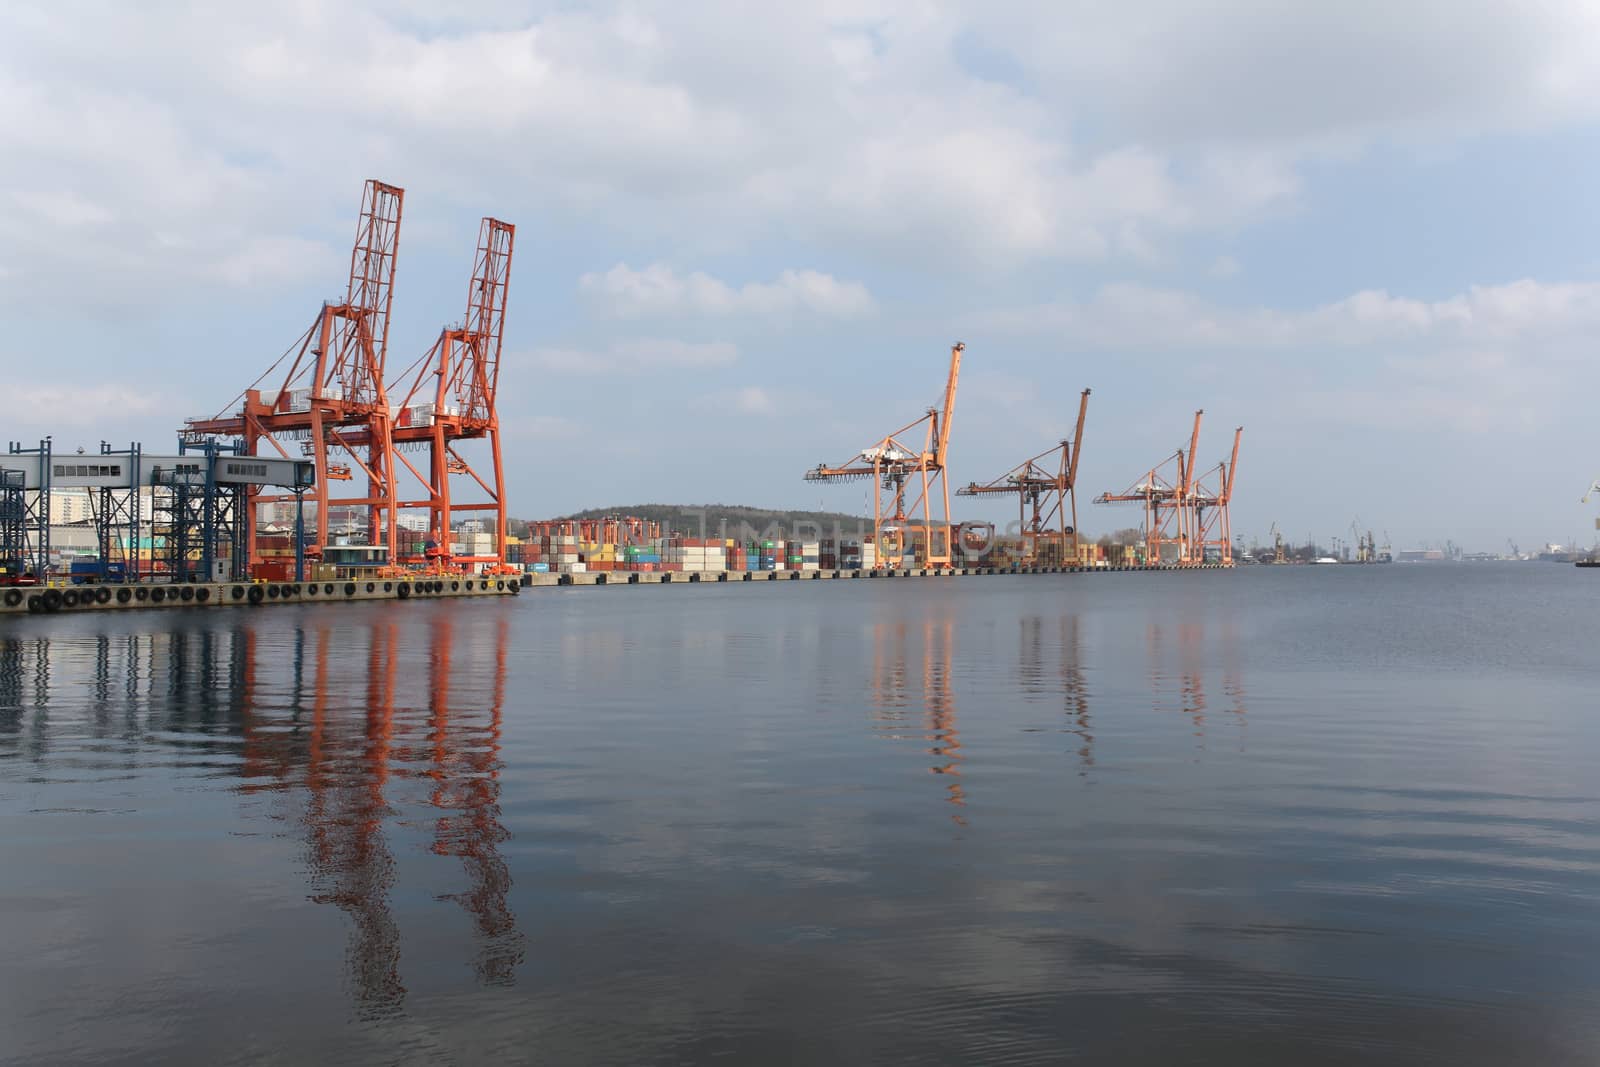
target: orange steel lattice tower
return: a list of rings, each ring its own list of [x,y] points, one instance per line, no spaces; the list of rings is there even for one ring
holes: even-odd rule
[[[1196,479],[1194,491],[1187,500],[1192,512],[1192,526],[1198,562],[1205,562],[1208,551],[1214,555],[1214,561],[1229,565],[1233,563],[1230,509],[1242,430],[1237,426],[1230,458],[1219,463]]]
[[[922,534],[922,566],[949,568],[952,554],[948,484],[945,475],[950,429],[964,344],[953,344],[942,408],[929,408],[923,417],[887,435],[835,467],[820,464],[805,474],[805,481],[844,481],[871,478],[874,482],[874,539],[879,562],[892,568],[901,566],[908,550],[908,535]]]
[[[1195,532],[1192,528],[1193,510],[1187,503],[1194,492],[1193,459],[1197,447],[1203,411],[1196,411],[1188,452],[1181,449],[1142,476],[1138,482],[1121,493],[1103,493],[1094,500],[1095,504],[1136,503],[1143,505],[1143,526],[1146,550],[1145,563],[1152,565],[1164,563],[1186,566],[1199,562],[1201,558],[1194,544]],[[1174,547],[1169,559],[1165,548],[1170,545]]]
[[[1086,388],[1081,395],[1074,437],[1061,441],[1057,446],[1025,461],[998,478],[983,484],[971,483],[957,490],[957,495],[964,497],[999,494],[1015,494],[1018,499],[1020,529],[1024,539],[1025,561],[1032,562],[1040,553],[1040,544],[1056,544],[1073,560],[1077,558],[1078,542],[1075,491],[1084,423],[1090,390]]]
[[[439,547],[433,561],[502,566],[505,562],[506,528],[504,477],[496,398],[515,226],[492,218],[482,219],[464,320],[460,326],[443,328],[433,347],[402,375],[394,393],[402,395],[393,432],[397,465],[410,473],[427,493],[426,498],[398,501],[398,508],[427,508],[431,535]],[[489,513],[495,545],[493,554],[470,553],[449,557],[452,515],[457,512]],[[455,447],[455,442],[472,439],[487,441],[493,467],[486,475],[479,473]],[[419,470],[404,454],[416,451],[427,452],[426,470]],[[452,476],[463,478],[467,499],[452,491]],[[399,562],[423,562],[422,558],[410,557]]]
[[[242,405],[236,414],[188,421],[182,433],[193,442],[212,436],[242,437],[247,455],[262,455],[263,446],[288,459],[288,442],[298,440],[300,451],[315,461],[316,534],[310,554],[319,556],[331,540],[331,507],[365,509],[364,526],[370,544],[387,546],[392,558],[395,545],[395,481],[392,463],[391,414],[383,377],[404,190],[373,179],[365,184],[344,301],[324,304],[309,330],[241,396]],[[294,498],[269,495],[252,488],[246,534],[250,558],[256,559],[257,507]],[[364,493],[334,496],[331,482],[359,479],[365,482]],[[294,358],[280,380],[275,374],[292,353]],[[280,384],[263,392],[261,384],[275,379]]]

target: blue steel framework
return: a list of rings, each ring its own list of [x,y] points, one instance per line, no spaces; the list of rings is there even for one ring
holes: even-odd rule
[[[125,450],[113,450],[107,442],[101,441],[100,456],[122,458],[126,463],[127,476],[131,489],[102,487],[89,490],[90,507],[96,529],[101,580],[109,579],[111,564],[122,563],[124,581],[135,582],[141,580],[140,537],[142,522],[142,496],[137,487],[141,484],[140,473],[141,446],[135,442]]]
[[[0,492],[0,559],[17,559],[34,575],[43,575],[48,566],[50,546],[50,490],[51,438],[45,437],[35,448],[23,448],[19,442],[9,442],[9,454],[13,456],[39,456],[40,485],[28,486],[23,471],[7,470]],[[0,458],[0,470],[5,466]]]

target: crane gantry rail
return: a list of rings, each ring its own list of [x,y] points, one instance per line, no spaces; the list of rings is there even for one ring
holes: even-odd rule
[[[805,474],[805,481],[821,482],[872,479],[875,485],[873,521],[877,558],[884,566],[899,567],[908,553],[917,556],[916,535],[921,534],[921,566],[944,568],[951,566],[952,552],[948,482],[945,476],[951,425],[964,343],[953,344],[942,408],[929,408],[924,416],[883,437],[836,466],[821,464]]]
[[[1075,491],[1088,400],[1091,390],[1083,389],[1073,438],[1059,441],[1057,446],[1024,461],[994,480],[986,483],[970,483],[956,491],[961,498],[1014,493],[1018,499],[1019,525],[1024,547],[1022,563],[1031,563],[1041,559],[1048,563],[1076,562],[1078,555],[1077,517]]]

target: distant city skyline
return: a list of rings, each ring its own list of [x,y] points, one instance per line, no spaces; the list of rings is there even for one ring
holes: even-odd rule
[[[804,470],[868,445],[938,401],[949,344],[967,343],[952,436],[952,484],[988,480],[1068,434],[1080,389],[1092,388],[1080,475],[1079,524],[1091,536],[1135,524],[1137,512],[1089,504],[1100,491],[1124,489],[1185,442],[1194,409],[1206,409],[1202,466],[1223,458],[1235,425],[1245,427],[1232,528],[1246,540],[1346,538],[1354,520],[1400,549],[1452,541],[1473,552],[1593,541],[1599,503],[1578,503],[1600,470],[1592,346],[1600,311],[1600,237],[1589,180],[1600,157],[1600,15],[1582,2],[1263,5],[1253,3],[1104,5],[827,3],[769,10],[725,3],[480,4],[462,12],[409,1],[392,4],[6,6],[0,13],[0,290],[8,396],[0,434],[27,443],[49,433],[60,450],[133,439],[164,450],[185,418],[221,412],[305,330],[323,300],[342,294],[362,180],[374,176],[407,189],[390,338],[392,380],[462,314],[478,217],[489,214],[518,225],[501,390],[512,515],[528,519],[635,501],[860,510],[860,488],[806,485]],[[1005,521],[1007,507],[960,499],[954,516]]]

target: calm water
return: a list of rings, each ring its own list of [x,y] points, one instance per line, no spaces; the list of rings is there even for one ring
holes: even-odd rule
[[[434,603],[14,620],[0,625],[0,1057],[20,1063],[278,1062],[917,1063],[1404,1063],[1585,1063],[1600,1060],[1600,681],[1595,662],[1600,574],[1531,565],[1252,569],[1230,574],[1080,576],[543,591],[497,605]]]

